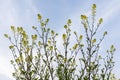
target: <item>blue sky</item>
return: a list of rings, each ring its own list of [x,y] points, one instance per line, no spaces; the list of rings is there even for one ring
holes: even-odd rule
[[[73,0],[75,1],[71,0],[0,0],[0,80],[14,80],[11,75],[11,74],[13,70],[12,66],[10,64],[9,60],[12,59],[12,55],[8,47],[9,43],[10,44],[7,39],[4,38],[3,34],[6,33],[11,34],[10,30],[10,26],[13,25],[17,27],[20,26],[24,27],[27,31],[29,33],[33,32],[31,27],[34,25],[35,26],[39,26],[39,24],[37,20],[37,16],[35,16],[39,13],[42,14],[43,18],[50,18],[50,23],[49,21],[48,27],[49,27],[55,30],[60,34],[63,32],[63,27],[66,22],[68,18],[72,19],[72,29],[75,30],[79,32],[81,31],[80,16],[81,14],[85,14],[90,15],[90,13],[91,5],[95,3],[97,6],[97,18],[103,17],[104,21],[100,28],[98,32],[100,33],[106,31],[107,29],[108,33],[108,34],[102,44],[101,50],[105,50],[104,51],[112,44],[114,44],[117,49],[114,56],[115,63],[114,72],[118,78],[120,74],[120,51],[119,53],[120,47],[120,23],[120,0]],[[58,46],[61,43],[60,40]]]

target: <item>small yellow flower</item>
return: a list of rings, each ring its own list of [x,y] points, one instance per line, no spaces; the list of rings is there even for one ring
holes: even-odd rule
[[[64,42],[65,41],[67,36],[65,35],[67,34],[63,34],[62,39],[63,37]]]
[[[93,45],[96,41],[96,39],[93,39],[92,42]]]
[[[83,36],[81,34],[79,37],[80,42],[82,40]]]
[[[104,21],[103,20],[101,17],[99,20],[99,24],[100,24]]]
[[[39,13],[38,15],[38,20],[41,20],[42,18],[42,17]]]
[[[86,20],[87,18],[87,16],[85,15],[81,15],[81,19]]]
[[[92,9],[96,9],[96,4],[93,4],[92,7]]]

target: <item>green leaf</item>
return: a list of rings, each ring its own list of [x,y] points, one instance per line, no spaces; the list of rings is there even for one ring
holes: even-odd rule
[[[71,62],[72,58],[70,58],[69,57],[68,62]]]
[[[8,34],[5,34],[3,35],[7,38],[9,38]]]
[[[20,30],[23,31],[23,29],[24,28],[20,27]]]
[[[50,46],[50,50],[53,50],[53,46]]]
[[[94,49],[92,53],[95,53],[97,51],[95,50]]]
[[[22,33],[23,37],[23,38],[27,39],[28,37],[28,36],[24,30]]]
[[[81,47],[84,47],[84,44],[80,44]]]
[[[14,45],[9,46],[10,49],[13,49],[14,47]]]
[[[58,58],[62,58],[63,60],[64,56],[60,54],[59,54],[57,56]]]
[[[41,26],[42,27],[46,26],[45,25],[42,21]]]
[[[111,49],[115,48],[114,47],[114,45],[111,45]]]
[[[70,73],[72,73],[77,69],[74,68],[72,69],[71,69]]]
[[[76,48],[77,50],[78,44],[75,44],[73,47],[74,51]]]
[[[103,35],[103,36],[107,35],[107,31],[105,31]]]
[[[10,61],[12,65],[14,62],[13,60]]]
[[[20,61],[19,57],[16,59],[15,60],[16,63],[20,63]]]
[[[98,59],[102,59],[102,56],[100,55],[99,54]]]
[[[49,33],[50,29],[50,28],[48,28],[47,30]]]
[[[46,65],[47,61],[44,59],[43,60],[43,61]]]
[[[67,29],[67,25],[64,25],[64,28]]]
[[[56,33],[52,30],[51,33],[52,36]]]
[[[79,37],[80,42],[82,40],[83,36],[81,34]]]
[[[27,46],[28,43],[29,42],[24,40],[23,43],[24,46]]]
[[[41,41],[38,41],[38,46],[41,46],[42,42],[41,44]]]
[[[33,26],[32,27],[33,29],[37,29],[37,27]]]
[[[60,34],[56,33],[56,37],[57,36]]]
[[[75,30],[74,32],[75,36],[77,34]]]
[[[86,61],[83,57],[81,60],[85,63]]]
[[[47,24],[49,21],[49,19],[46,19],[45,23]]]
[[[20,32],[20,27],[17,27],[17,31]]]
[[[60,67],[64,67],[64,64],[60,64]]]

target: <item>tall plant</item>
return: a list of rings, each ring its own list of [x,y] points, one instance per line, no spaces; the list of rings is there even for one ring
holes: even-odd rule
[[[71,36],[71,24],[72,22],[69,18],[68,20],[64,27],[65,31],[62,36],[63,44],[64,49],[65,50],[61,51],[57,48],[56,42],[57,44],[56,38],[59,34],[49,28],[47,28],[47,25],[50,19],[45,19],[44,21],[42,17],[39,13],[38,15],[38,19],[40,23],[40,27],[38,27],[32,26],[33,30],[35,30],[36,34],[31,35],[31,36],[27,34],[25,30],[21,27],[17,27],[11,26],[11,29],[13,33],[12,37],[7,34],[4,34],[6,38],[8,38],[11,43],[9,47],[12,52],[13,56],[13,60],[11,60],[11,64],[13,65],[14,69],[13,76],[14,76],[16,80],[115,80],[114,74],[112,74],[112,72],[114,65],[113,56],[115,51],[115,47],[111,44],[110,50],[107,50],[107,56],[105,57],[101,57],[103,56],[99,53],[100,45],[104,38],[107,34],[107,32],[104,32],[102,37],[99,39],[97,39],[96,34],[98,30],[100,25],[102,24],[103,20],[101,17],[98,21],[98,22],[95,21],[96,11],[96,5],[94,4],[93,3],[91,12],[92,18],[89,22],[88,16],[84,15],[81,15],[81,22],[84,28],[85,34],[86,35],[81,35],[76,32],[74,32],[75,37],[77,42],[72,45],[74,46],[70,46],[70,39],[74,37]],[[83,41],[84,39],[85,43]]]

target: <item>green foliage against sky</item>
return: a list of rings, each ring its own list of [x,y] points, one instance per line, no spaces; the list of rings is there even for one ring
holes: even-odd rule
[[[115,49],[114,45],[111,45],[110,49],[106,51],[107,55],[106,57],[103,56],[99,53],[100,45],[107,33],[106,31],[104,32],[100,39],[97,39],[96,36],[98,32],[99,26],[102,24],[103,20],[101,17],[97,22],[96,19],[96,4],[93,4],[91,10],[91,15],[92,19],[91,19],[86,15],[82,15],[80,16],[81,20],[81,24],[83,25],[85,35],[79,34],[75,31],[72,33],[71,26],[72,22],[70,18],[64,26],[65,31],[62,35],[61,41],[62,39],[63,43],[63,44],[60,45],[64,47],[64,50],[62,51],[59,50],[56,44],[57,42],[55,37],[59,37],[58,33],[57,33],[46,26],[48,25],[49,19],[45,19],[44,21],[43,17],[39,14],[38,15],[37,14],[40,25],[40,27],[32,26],[33,30],[35,30],[36,34],[32,34],[31,36],[21,27],[17,27],[11,26],[11,29],[13,33],[12,37],[7,34],[4,34],[5,37],[8,38],[11,43],[9,47],[13,55],[13,60],[11,60],[11,64],[12,64],[14,68],[13,77],[17,80],[57,80],[55,79],[62,80],[114,80],[116,79],[114,75],[112,72],[114,65],[113,57]],[[75,35],[76,42],[70,46],[70,39],[74,37],[70,35],[73,34]],[[84,41],[86,42],[84,44],[83,40]]]

